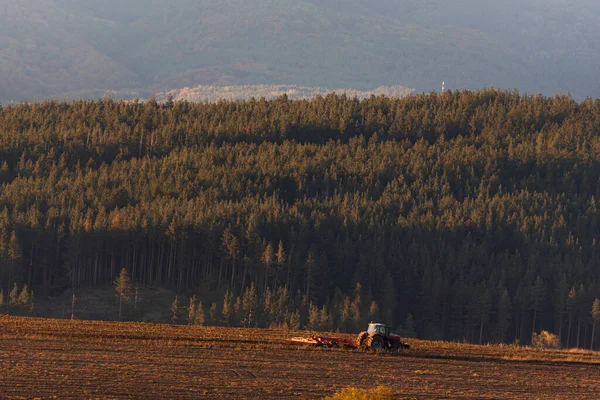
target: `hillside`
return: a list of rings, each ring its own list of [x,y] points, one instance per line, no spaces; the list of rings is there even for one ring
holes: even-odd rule
[[[534,331],[546,329],[561,335],[563,346],[598,346],[591,336],[594,303],[600,318],[600,270],[598,262],[600,147],[600,100],[577,103],[567,96],[525,96],[515,92],[484,90],[408,96],[402,98],[370,97],[361,101],[345,96],[328,95],[310,100],[267,99],[213,103],[84,101],[65,103],[50,101],[1,108],[0,119],[0,295],[9,311],[19,313],[29,310],[27,289],[21,301],[17,293],[26,285],[43,299],[58,296],[54,316],[73,292],[82,298],[89,288],[106,287],[106,312],[85,306],[99,318],[116,314],[115,293],[110,287],[123,268],[135,283],[147,289],[160,287],[187,300],[193,295],[203,302],[204,315],[223,313],[225,324],[269,326],[273,324],[354,331],[368,319],[380,317],[392,325],[428,338],[527,343]]]
[[[453,1],[376,0],[367,4],[360,1],[263,0],[259,2],[246,0],[208,1],[177,0],[167,3],[156,1],[29,0],[16,2],[0,0],[0,101],[40,99],[44,97],[99,97],[107,94],[117,98],[146,98],[155,93],[202,85],[215,86],[250,85],[291,85],[368,90],[384,85],[400,85],[422,91],[438,90],[443,79],[449,88],[479,88],[491,86],[543,94],[571,93],[575,96],[598,96],[600,84],[597,66],[600,62],[599,6],[590,0],[502,2],[467,0]]]

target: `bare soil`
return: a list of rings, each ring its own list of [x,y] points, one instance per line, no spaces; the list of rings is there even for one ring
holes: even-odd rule
[[[597,399],[600,392],[600,355],[596,352],[572,351],[544,351],[512,346],[477,346],[443,342],[411,341],[412,348],[399,355],[379,354],[351,350],[299,347],[284,343],[285,338],[303,333],[264,329],[241,329],[210,327],[194,327],[152,324],[38,319],[0,316],[0,399],[56,398],[60,399],[81,398],[116,399],[157,398],[179,399],[321,398],[345,387],[369,388],[386,384],[401,398],[435,399],[440,398],[484,399],[489,398],[546,399]]]

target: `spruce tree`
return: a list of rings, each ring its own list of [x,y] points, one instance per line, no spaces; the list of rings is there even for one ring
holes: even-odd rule
[[[118,296],[119,300],[119,320],[123,319],[122,318],[122,303],[130,298],[131,292],[131,281],[129,277],[125,268],[122,268],[120,273],[118,277],[114,280],[114,286]]]
[[[250,327],[254,323],[256,314],[256,292],[255,288],[254,283],[250,283],[252,284],[245,290],[242,300],[242,308],[243,314],[242,323],[244,327]]]
[[[188,312],[188,325],[195,325],[196,305],[196,300],[195,296],[192,296],[189,301]]]
[[[18,283],[14,283],[13,287],[9,294],[9,301],[8,303],[9,307],[16,307],[19,303],[19,290],[17,284]]]
[[[268,286],[268,282],[270,274],[271,266],[274,260],[274,255],[273,248],[270,242],[266,246],[265,250],[263,251],[261,259],[264,266],[264,275],[263,292],[265,292]]]
[[[319,329],[323,331],[331,331],[332,329],[332,317],[326,305],[323,305],[320,311],[319,312]]]
[[[274,320],[275,308],[276,308],[274,295],[271,290],[267,287],[263,297],[262,323],[266,327],[270,327]]]
[[[18,303],[19,305],[24,307],[28,307],[30,300],[30,293],[29,293],[27,284],[24,284],[18,298]]]
[[[416,334],[414,321],[413,317],[411,313],[408,313],[404,323],[403,326],[402,333],[403,331],[403,336],[410,338],[412,338],[416,337]]]
[[[339,307],[338,312],[338,328],[345,332],[349,330],[350,320],[351,307],[350,298],[345,295]]]
[[[242,296],[237,296],[233,305],[233,317],[232,326],[239,326],[243,325],[244,321],[244,313],[242,301]]]
[[[280,240],[278,244],[278,249],[275,257],[276,259],[277,269],[276,278],[277,280],[278,274],[282,273],[286,260],[286,254],[284,246],[282,241]]]
[[[510,311],[511,304],[510,297],[508,292],[505,288],[498,302],[497,323],[497,336],[500,343],[504,343],[505,341],[507,330],[510,324],[511,318],[511,309]]]
[[[205,323],[205,315],[202,303],[201,301],[197,304],[194,317],[194,325],[203,326]]]
[[[35,298],[33,290],[32,290],[29,295],[29,303],[27,308],[30,315],[34,315],[35,309]]]
[[[576,348],[579,348],[582,320],[584,320],[586,313],[587,315],[587,310],[584,311],[585,304],[586,292],[584,285],[581,283],[577,294],[578,322],[577,334],[576,343]]]
[[[283,323],[288,312],[289,303],[290,301],[287,287],[283,286],[277,290],[276,301],[275,308],[276,306],[275,318],[275,322],[278,324]]]
[[[9,280],[15,278],[17,271],[18,273],[17,269],[21,261],[22,255],[21,247],[18,239],[15,232],[13,231],[10,236],[7,252],[8,268],[8,276]]]
[[[572,325],[574,321],[577,314],[577,293],[574,286],[569,291],[567,299],[566,304],[568,319],[567,342],[567,347],[570,347],[571,341],[571,337]]]
[[[292,311],[288,312],[285,319],[286,319],[286,324],[288,329],[293,330],[299,330],[300,328],[300,314],[298,310],[294,311]]]
[[[320,314],[319,309],[312,301],[309,303],[308,310],[308,322],[307,327],[309,330],[318,331],[320,330]]]
[[[370,305],[369,309],[369,313],[368,316],[370,321],[378,321],[379,319],[379,307],[377,303],[373,300]]]
[[[140,300],[140,291],[141,293],[140,285],[136,283],[133,285],[133,289],[134,307],[134,311],[138,312],[137,311],[138,307],[138,304]]]
[[[218,307],[216,302],[213,302],[210,308],[209,312],[210,324],[214,325],[218,325],[221,322],[219,316]]]
[[[354,294],[354,298],[351,305],[351,315],[350,315],[352,323],[352,330],[360,329],[361,319],[361,293],[362,287],[360,283],[357,283],[355,287]]]
[[[173,324],[178,324],[180,319],[181,313],[181,309],[180,302],[178,297],[177,295],[171,305],[171,319]]]
[[[222,325],[227,326],[231,326],[232,322],[233,322],[234,310],[233,294],[229,291],[227,291],[224,298],[223,303],[221,314],[222,318],[221,321]]]
[[[532,305],[534,313],[533,320],[532,329],[532,333],[536,333],[536,324],[539,311],[544,307],[545,303],[545,285],[543,281],[539,275],[538,275],[535,281],[532,292]],[[540,323],[540,327],[539,331],[541,332],[542,328]]]
[[[592,305],[591,314],[592,325],[591,342],[590,349],[594,350],[593,349],[595,334],[596,327],[600,322],[600,299],[596,298],[593,303]]]

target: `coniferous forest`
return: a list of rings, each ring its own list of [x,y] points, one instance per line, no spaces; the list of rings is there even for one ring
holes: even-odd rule
[[[262,303],[263,313],[277,309],[273,303],[286,303],[297,326],[350,330],[363,327],[357,320],[374,316],[396,327],[414,329],[418,337],[476,342],[528,342],[533,332],[548,330],[560,336],[563,346],[589,346],[598,335],[592,306],[600,294],[600,204],[600,100],[575,103],[569,96],[541,97],[506,91],[486,90],[413,95],[399,100],[379,96],[361,100],[335,95],[293,102],[286,98],[216,103],[93,101],[25,103],[0,107],[0,302],[8,302],[13,285],[32,287],[37,296],[113,283],[123,269],[139,285],[163,285],[183,294],[200,285],[227,292],[223,303],[211,307],[210,313],[226,315],[225,324],[232,324],[230,308],[244,313],[243,325],[259,324],[248,308]],[[272,320],[287,318],[273,311]]]

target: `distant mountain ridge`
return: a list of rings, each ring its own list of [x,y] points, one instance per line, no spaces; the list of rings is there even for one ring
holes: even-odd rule
[[[549,95],[559,92],[582,96],[598,97],[600,90],[600,4],[589,0],[534,0],[494,2],[490,0],[374,0],[367,2],[356,0],[175,0],[169,3],[156,0],[0,0],[0,102],[51,98],[97,97],[107,94],[117,98],[147,98],[153,94],[186,87],[290,84],[312,87],[350,88],[365,90],[382,86],[401,85],[421,91],[439,90],[442,80],[452,89],[473,89],[491,86]]]
[[[285,95],[290,99],[310,99],[320,95],[325,95],[330,93],[345,94],[350,97],[362,99],[375,95],[375,96],[382,95],[389,97],[397,98],[406,96],[414,92],[414,89],[406,88],[402,86],[382,86],[373,90],[359,91],[360,90],[338,88],[338,89],[292,85],[250,85],[228,86],[215,86],[201,85],[193,88],[186,88],[159,93],[155,95],[157,101],[166,101],[169,97],[174,100],[182,100],[194,102],[203,101],[215,102],[221,100],[245,100],[253,98],[257,99],[264,98],[268,100]]]

